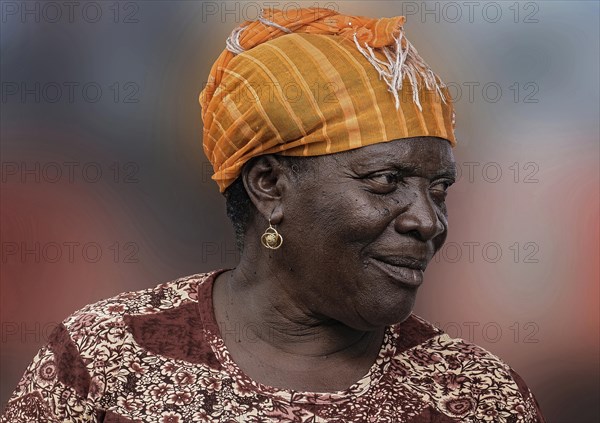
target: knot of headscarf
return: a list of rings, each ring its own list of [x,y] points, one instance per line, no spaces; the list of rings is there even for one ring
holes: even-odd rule
[[[403,27],[406,19],[402,16],[378,19],[344,15],[330,9],[308,8],[284,11],[271,9],[262,12],[255,21],[246,22],[234,29],[226,42],[226,47],[212,67],[207,83],[200,96],[204,126],[204,149],[215,170],[214,177],[223,192],[239,175],[242,165],[255,155],[274,153],[305,156],[327,154],[400,138],[423,136],[439,136],[455,144],[453,111],[445,85],[432,71],[404,36]],[[326,98],[310,89],[320,83],[335,88],[336,105],[327,104]],[[304,95],[303,101],[291,101],[282,90],[292,82]],[[390,100],[398,120],[389,123]],[[380,95],[382,88],[392,94],[393,101]],[[257,89],[266,86],[273,90],[267,95]],[[410,101],[404,101],[402,92],[409,93]],[[409,83],[410,89],[403,89],[404,79]],[[251,93],[250,97],[239,94],[241,90]],[[359,97],[370,97],[367,102]]]
[[[356,38],[362,47],[378,48],[395,45],[397,39],[405,22],[405,16],[376,19],[365,17],[341,15],[335,10],[324,8],[305,8],[285,11],[274,9],[262,10],[256,21],[247,21],[235,29],[226,42],[227,47],[221,54],[212,67],[201,103],[203,110],[205,105],[212,98],[211,93],[221,82],[223,71],[234,56],[275,38],[291,33],[304,33],[328,35],[336,35],[351,40]],[[405,48],[407,42],[403,39]]]

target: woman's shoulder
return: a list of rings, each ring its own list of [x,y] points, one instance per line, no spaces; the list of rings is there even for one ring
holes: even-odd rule
[[[59,421],[92,421],[105,400],[117,398],[133,379],[131,375],[142,369],[138,359],[156,351],[166,361],[172,358],[181,358],[181,351],[186,352],[187,340],[182,334],[196,335],[199,345],[192,352],[207,350],[197,322],[189,318],[197,308],[200,289],[214,272],[196,274],[176,279],[151,288],[133,292],[126,292],[86,306],[72,314],[55,328],[30,364],[12,396],[1,421],[58,421],[54,414],[64,417]],[[181,329],[176,331],[173,316],[181,317]],[[207,351],[205,362],[212,363]]]
[[[457,404],[468,408],[477,404],[477,408],[494,407],[495,403],[510,404],[510,407],[535,417],[532,421],[543,422],[537,401],[521,376],[510,366],[496,355],[480,346],[461,338],[452,337],[431,323],[412,313],[407,320],[390,328],[396,347],[394,359],[394,368],[401,374],[411,375],[411,381],[415,381],[424,386],[430,386],[432,397],[438,397],[439,403],[450,409]],[[487,400],[480,404],[478,398],[485,393]]]
[[[97,328],[116,327],[120,326],[131,316],[140,316],[157,314],[176,309],[185,304],[198,302],[198,286],[206,281],[213,272],[207,272],[190,275],[159,284],[153,287],[141,290],[124,292],[112,297],[87,305],[68,316],[61,324],[72,334],[87,335],[92,335]]]
[[[212,272],[189,275],[171,280],[143,290],[123,292],[110,298],[104,299],[87,305],[71,314],[60,323],[59,328],[70,336],[75,343],[84,340],[89,346],[93,345],[93,339],[110,333],[115,343],[131,331],[126,330],[129,319],[177,311],[182,306],[198,303],[198,287],[208,279]]]
[[[510,374],[512,368],[496,355],[482,347],[465,339],[451,336],[433,324],[421,317],[412,314],[405,321],[390,328],[395,341],[397,355],[409,355],[415,362],[423,366],[441,364],[451,371],[462,368],[465,362],[476,362],[478,366],[486,367],[490,372],[500,370]]]

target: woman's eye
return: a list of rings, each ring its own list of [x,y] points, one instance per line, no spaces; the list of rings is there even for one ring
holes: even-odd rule
[[[370,177],[371,180],[378,183],[385,184],[394,184],[398,182],[398,175],[394,173],[383,173],[379,174],[375,174]]]
[[[452,185],[452,181],[440,181],[430,186],[430,191],[434,197],[443,201],[446,197],[448,188]]]
[[[365,178],[370,184],[373,189],[378,193],[386,193],[390,192],[394,190],[401,179],[398,173],[392,172],[380,172],[369,175]]]

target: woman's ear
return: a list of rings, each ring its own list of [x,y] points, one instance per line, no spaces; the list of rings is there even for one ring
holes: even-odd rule
[[[242,179],[246,190],[250,199],[259,213],[267,220],[271,219],[271,223],[276,224],[280,223],[283,217],[282,196],[289,181],[285,172],[280,162],[272,155],[263,155],[255,158],[249,162],[244,167],[242,171]]]

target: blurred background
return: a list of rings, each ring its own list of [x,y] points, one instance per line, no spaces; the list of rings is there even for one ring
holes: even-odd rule
[[[450,234],[446,245],[429,266],[415,312],[451,334],[479,344],[502,358],[527,380],[549,422],[598,422],[599,416],[599,7],[596,1],[457,2],[343,1],[334,2],[126,1],[64,2],[2,1],[0,22],[1,248],[1,368],[0,403],[3,407],[28,364],[56,324],[83,305],[127,291],[143,289],[182,276],[235,265],[238,257],[223,198],[210,178],[212,170],[202,152],[202,129],[198,95],[231,30],[243,21],[255,19],[261,5],[283,9],[317,6],[373,17],[406,15],[406,34],[433,69],[446,81],[456,102],[458,146],[455,150],[460,179],[449,194]]]

